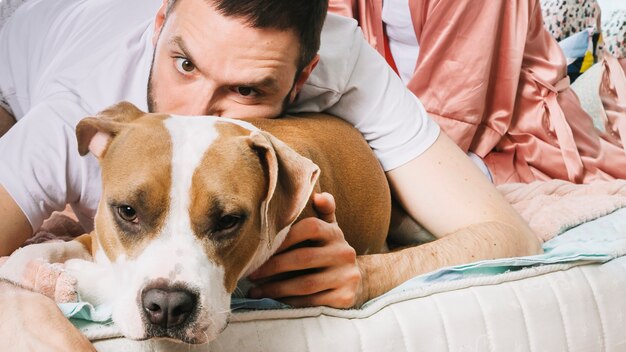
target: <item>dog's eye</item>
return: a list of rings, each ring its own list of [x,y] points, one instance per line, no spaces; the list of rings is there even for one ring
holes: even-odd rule
[[[231,229],[238,225],[241,219],[241,217],[240,216],[232,215],[225,215],[220,218],[216,226],[216,230],[218,231],[222,231]]]
[[[124,220],[130,222],[136,223],[137,221],[137,215],[135,209],[130,206],[126,205],[122,205],[117,208],[118,215]]]

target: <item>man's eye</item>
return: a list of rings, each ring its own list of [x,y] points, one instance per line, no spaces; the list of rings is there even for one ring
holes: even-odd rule
[[[237,87],[236,90],[239,95],[246,97],[254,97],[258,95],[258,92],[254,89],[250,87],[247,87],[243,86],[241,87]]]
[[[179,72],[183,74],[186,74],[190,73],[194,71],[196,67],[195,66],[191,61],[186,58],[182,57],[178,57],[177,59],[176,57],[176,67]]]

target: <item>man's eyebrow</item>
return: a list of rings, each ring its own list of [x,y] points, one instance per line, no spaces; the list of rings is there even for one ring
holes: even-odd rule
[[[266,76],[261,78],[257,80],[249,80],[236,85],[251,87],[255,87],[269,89],[274,89],[278,87],[278,83],[276,79],[274,77],[270,76]]]
[[[170,40],[170,43],[175,45],[179,47],[186,59],[187,59],[193,63],[196,64],[195,60],[194,59],[188,49],[182,37],[177,35]]]

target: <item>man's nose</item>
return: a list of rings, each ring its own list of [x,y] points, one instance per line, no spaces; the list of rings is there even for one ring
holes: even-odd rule
[[[199,115],[222,116],[224,111],[222,107],[222,98],[219,93],[212,89],[208,89],[207,91],[200,93],[196,94],[189,103],[190,111],[189,115]]]

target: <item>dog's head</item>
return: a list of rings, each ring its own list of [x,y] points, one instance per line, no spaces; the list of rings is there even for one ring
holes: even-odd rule
[[[230,310],[230,295],[235,289],[237,281],[259,267],[279,246],[289,229],[308,201],[319,173],[318,167],[274,137],[247,124],[216,117],[186,117],[143,113],[130,103],[120,103],[96,116],[81,120],[76,129],[80,155],[90,152],[98,158],[102,171],[103,191],[96,218],[95,234],[96,246],[95,260],[110,267],[118,285],[112,289],[113,320],[127,337],[137,339],[164,337],[191,343],[202,343],[212,340],[225,328]]]

